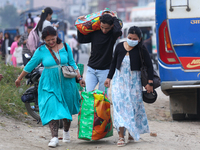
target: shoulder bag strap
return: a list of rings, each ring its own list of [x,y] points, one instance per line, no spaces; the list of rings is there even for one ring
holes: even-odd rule
[[[52,50],[53,49],[50,49],[47,45],[47,47],[49,50],[51,54],[56,62],[57,66],[58,65],[61,63],[59,61]]]
[[[66,43],[63,43],[66,50],[68,52],[67,46]]]
[[[66,43],[64,41],[63,45],[64,44],[65,49],[67,52],[68,54],[68,51]],[[69,54],[68,56],[68,61],[69,59]],[[68,65],[69,65],[69,64],[68,63]]]

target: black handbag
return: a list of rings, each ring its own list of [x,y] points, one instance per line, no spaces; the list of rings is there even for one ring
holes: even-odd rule
[[[145,64],[144,58],[143,51],[141,48],[139,51],[142,67],[141,68],[141,78],[142,86],[143,86],[145,87],[148,83],[148,79],[147,66]],[[160,86],[160,82],[161,82],[160,78],[155,70],[153,68],[153,75],[154,73],[153,78],[153,89],[155,89],[159,87]]]
[[[157,93],[154,89],[152,93],[147,93],[147,91],[144,91],[142,92],[143,96],[143,101],[147,103],[151,104],[155,102],[157,98]]]

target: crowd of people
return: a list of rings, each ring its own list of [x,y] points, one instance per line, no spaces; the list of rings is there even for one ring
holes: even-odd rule
[[[23,63],[18,61],[23,59],[24,69],[15,82],[16,86],[19,87],[22,79],[35,68],[38,64],[42,63],[44,67],[40,80],[38,90],[38,103],[41,120],[43,125],[49,125],[52,137],[48,145],[50,147],[56,147],[58,144],[58,120],[62,119],[64,124],[63,137],[63,142],[70,142],[70,137],[69,130],[72,119],[72,115],[79,113],[80,105],[80,95],[76,85],[78,82],[82,87],[86,87],[86,91],[93,91],[98,84],[98,89],[105,92],[105,87],[110,87],[112,80],[112,96],[114,115],[114,126],[117,130],[119,135],[117,146],[125,146],[125,131],[128,130],[129,136],[128,138],[130,142],[139,140],[141,134],[149,132],[149,128],[142,97],[141,72],[140,73],[141,64],[139,51],[143,51],[145,62],[147,64],[148,76],[148,83],[145,87],[148,93],[153,92],[153,66],[148,52],[143,44],[141,29],[135,26],[131,27],[128,32],[127,40],[116,45],[113,55],[113,50],[115,42],[122,35],[121,27],[118,17],[108,12],[104,14],[100,17],[100,30],[95,31],[85,35],[78,31],[77,36],[73,35],[73,39],[67,44],[58,37],[56,29],[59,25],[50,23],[53,10],[49,7],[48,7],[41,11],[40,19],[35,28],[30,14],[26,22],[27,26],[27,31],[21,36],[16,36],[14,43],[9,38],[9,34],[5,34],[5,38],[3,43],[0,38],[3,59],[6,59],[9,55],[13,55],[12,60],[14,67]],[[79,58],[77,47],[82,43],[88,43],[91,42],[91,54],[88,61],[86,76],[86,82],[82,77],[79,72],[77,65]],[[36,51],[32,53],[26,48],[26,41],[30,32],[34,28],[37,32],[40,39],[40,43]],[[77,74],[76,78],[67,78],[62,75],[62,66],[73,66]],[[21,47],[21,59],[13,57],[20,57],[19,53],[15,54],[16,49]],[[29,60],[24,56],[27,52],[32,58]],[[11,45],[11,49],[10,53],[6,50]],[[85,16],[81,16],[77,18],[83,20]],[[75,62],[74,58],[75,54],[77,56]],[[0,80],[2,77],[0,74]]]

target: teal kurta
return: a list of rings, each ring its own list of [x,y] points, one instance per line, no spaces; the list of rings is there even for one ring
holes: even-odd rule
[[[42,45],[41,47],[36,50],[33,56],[26,66],[25,65],[24,71],[30,73],[36,66],[42,62],[44,66],[44,70],[43,71],[39,82],[38,93],[38,102],[40,115],[43,126],[44,125],[48,124],[50,120],[57,120],[66,118],[67,119],[72,120],[72,115],[74,114],[78,114],[80,106],[79,102],[80,100],[80,96],[77,87],[76,83],[75,78],[65,78],[62,73],[60,68],[56,63],[48,49],[45,45]],[[59,51],[59,53],[55,53],[56,57],[57,55],[58,60],[61,60],[61,65],[68,65],[72,66],[76,69],[78,69],[73,58],[72,52],[70,46],[67,44],[68,51],[66,51],[64,45],[63,46]]]

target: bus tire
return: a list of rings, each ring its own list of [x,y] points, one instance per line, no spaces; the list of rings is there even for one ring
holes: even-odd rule
[[[197,113],[197,90],[195,89],[178,89],[180,90],[175,90],[171,91],[170,96],[170,110],[171,116],[173,120],[181,120],[193,118],[194,117],[188,114],[193,114],[195,116]]]
[[[185,120],[185,118],[186,114],[172,114],[172,119],[178,121]]]

